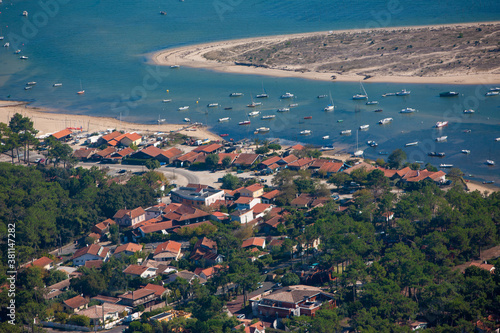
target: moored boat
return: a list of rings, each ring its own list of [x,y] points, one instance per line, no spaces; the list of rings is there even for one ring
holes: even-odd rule
[[[372,140],[368,140],[370,141],[367,141],[367,144],[371,147],[377,147],[378,145],[379,144],[375,142],[377,141]]]
[[[264,117],[263,115],[261,119],[266,120],[274,119],[275,117],[275,115],[265,115]]]
[[[355,100],[361,100],[368,99],[368,96],[364,94],[357,94],[353,95],[352,99]]]
[[[10,43],[8,42],[3,45],[5,47],[10,47]]]
[[[374,112],[381,112],[384,110],[382,109],[378,109],[374,110]]]
[[[276,111],[278,112],[288,112],[291,110],[288,108],[281,108]]]
[[[305,119],[312,119],[312,116],[307,116],[305,117],[303,118]]]
[[[232,110],[232,107],[225,107],[224,110]]]
[[[171,65],[170,68],[172,69],[176,69],[180,68],[180,65]]]
[[[440,164],[440,168],[452,168],[453,166],[453,164]]]
[[[317,97],[318,99],[325,98],[329,95],[323,95],[325,94],[321,95],[318,95]]]
[[[187,122],[191,122],[190,118],[184,118],[184,121]]]
[[[407,89],[403,89],[400,91],[395,93],[396,96],[406,96],[410,95],[411,91],[405,90]]]
[[[19,49],[15,51],[14,54],[20,54],[21,52],[21,50]]]
[[[333,150],[336,148],[332,145],[329,145],[321,147],[321,149],[319,150],[323,151],[326,151]]]
[[[254,117],[260,114],[260,111],[252,111],[254,112],[250,112],[248,115],[248,116],[253,117]]]
[[[239,125],[249,125],[251,122],[248,120],[244,121],[242,121],[237,124]]]
[[[460,151],[464,154],[470,154],[470,150],[464,150],[466,149]]]
[[[413,108],[408,107],[403,109],[399,112],[402,113],[412,113],[416,111],[414,108]]]
[[[350,135],[352,131],[350,130],[344,130],[339,133],[342,135]]]
[[[492,160],[486,160],[485,164],[486,162],[486,164],[491,166],[495,165],[495,162]]]
[[[53,84],[53,87],[61,87],[62,85],[62,83],[57,83]]]
[[[249,107],[254,107],[262,105],[262,103],[260,102],[251,102],[251,103],[246,106]]]
[[[298,105],[298,103],[292,103],[291,105],[290,103],[288,107],[290,108],[299,106]]]
[[[20,56],[19,59],[23,60],[27,60],[29,58],[26,56]]]
[[[220,105],[217,103],[210,103],[206,106],[212,108],[217,107]]]
[[[332,104],[327,105],[324,109],[324,111],[329,112],[334,111],[334,105]]]
[[[385,118],[381,120],[380,119],[379,124],[384,125],[382,124],[387,124],[393,121],[393,118]]]
[[[224,134],[220,134],[220,137],[226,137],[230,135],[226,133]]]
[[[441,97],[451,97],[458,96],[459,94],[458,92],[450,91],[446,91],[448,92],[443,92],[438,95]]]
[[[418,145],[418,141],[414,142],[407,143],[406,142],[405,147],[414,146]]]
[[[365,130],[369,129],[369,125],[362,125],[358,128],[361,130]]]
[[[464,110],[463,113],[466,114],[470,114],[475,113],[475,110],[471,109],[466,109],[468,110]]]
[[[443,136],[436,138],[436,140],[434,141],[441,142],[445,141],[447,140],[447,136]]]
[[[184,111],[189,109],[189,106],[181,106],[183,107],[179,107],[178,110],[179,111]]]
[[[35,85],[38,83],[34,81],[30,81],[32,82],[27,82],[26,85],[31,86]]]
[[[324,136],[323,135],[322,139],[325,140],[329,139],[331,137],[328,135]]]
[[[492,96],[496,96],[500,94],[500,91],[490,91],[486,93],[485,96],[489,97]]]
[[[25,85],[24,90],[28,90],[32,89],[32,86],[26,86]]]
[[[378,101],[368,101],[367,100],[366,105],[377,105],[378,103]]]
[[[270,131],[270,128],[266,127],[259,127],[261,128],[257,128],[256,131],[258,133],[266,133]]]
[[[448,125],[448,121],[438,121],[435,126],[436,128],[440,128],[444,127]]]
[[[243,93],[235,92],[232,93],[231,92],[229,96],[232,97],[238,97],[243,96]]]
[[[303,130],[302,132],[301,130],[299,134],[302,135],[309,135],[311,134],[311,130]]]
[[[228,117],[222,117],[224,118],[220,118],[219,117],[218,122],[224,122],[229,121],[230,118]]]
[[[294,96],[294,94],[287,92],[279,97],[282,99],[286,99],[293,98]]]
[[[433,157],[444,157],[445,155],[445,153],[443,152],[432,152],[428,153],[428,156]]]
[[[256,98],[267,98],[268,96],[268,94],[267,93],[264,93],[256,95]]]
[[[396,96],[396,93],[386,93],[381,96],[383,97]]]
[[[163,99],[162,102],[164,103],[168,103],[172,101],[172,99]]]
[[[22,13],[22,17],[23,16],[27,17],[28,16],[28,12],[27,11],[23,11]]]

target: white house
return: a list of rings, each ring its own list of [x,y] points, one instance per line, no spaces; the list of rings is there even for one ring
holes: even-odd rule
[[[254,219],[253,210],[237,210],[230,214],[231,216],[231,220],[234,221],[238,221],[243,224],[243,223],[247,223],[253,220]]]

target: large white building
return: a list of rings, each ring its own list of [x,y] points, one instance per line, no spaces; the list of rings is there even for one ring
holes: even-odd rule
[[[222,190],[208,188],[196,187],[181,187],[178,189],[172,190],[171,194],[171,198],[172,202],[185,204],[193,206],[203,206],[201,205],[209,206],[215,203],[220,200],[225,200],[225,192]]]

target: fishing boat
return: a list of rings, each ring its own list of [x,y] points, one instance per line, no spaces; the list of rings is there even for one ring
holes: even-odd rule
[[[270,131],[270,128],[266,127],[259,127],[261,128],[257,128],[256,131],[258,133],[266,133]]]
[[[325,98],[328,96],[326,95],[318,95],[317,97],[318,99]]]
[[[434,141],[441,142],[445,141],[447,140],[447,136],[443,136],[436,138],[436,140]]]
[[[377,141],[372,140],[368,140],[370,141],[367,141],[367,144],[371,147],[377,147],[378,145],[379,144],[375,142]]]
[[[374,110],[374,112],[381,112],[384,110],[382,109],[378,109]]]
[[[484,95],[488,97],[492,96],[496,96],[500,94],[500,92],[498,91],[490,91],[488,92]]]
[[[293,98],[294,96],[294,94],[287,92],[279,97],[282,99],[286,99]]]
[[[395,93],[396,96],[406,96],[410,95],[411,91],[409,91],[405,89],[404,89],[400,91]]]
[[[181,106],[183,107],[179,107],[178,110],[179,111],[184,111],[189,109],[189,106]]]
[[[33,81],[29,82],[27,82],[26,85],[28,86],[32,86],[37,84],[37,82]]]
[[[329,139],[331,137],[328,135],[324,136],[323,135],[322,139],[325,140]]]
[[[408,107],[403,109],[399,112],[402,113],[412,113],[416,111],[414,108],[413,108]]]
[[[212,108],[217,107],[220,105],[217,103],[210,103],[206,106]]]
[[[166,121],[166,119],[161,119],[159,118],[157,122],[158,122],[158,124],[162,123]]]
[[[309,135],[311,134],[311,130],[303,130],[302,132],[301,130],[299,134],[302,135]]]
[[[441,97],[451,97],[458,96],[459,94],[458,92],[450,91],[446,92],[443,92],[438,95]]]
[[[495,162],[492,160],[486,160],[485,164],[486,162],[486,164],[491,166],[495,165]]]
[[[4,36],[0,36],[0,40],[4,40]]]
[[[14,54],[20,54],[21,52],[21,50],[19,49],[15,51]]]
[[[406,142],[405,147],[413,146],[417,146],[418,145],[418,141],[414,142],[407,143]]]
[[[19,59],[24,60],[28,60],[28,57],[26,56],[20,56]]]
[[[163,102],[164,103],[168,103],[172,101],[172,99],[163,99],[162,103]]]
[[[260,102],[254,102],[252,101],[251,103],[246,106],[249,107],[254,107],[262,105],[262,103]]]
[[[496,182],[492,180],[488,181],[484,181],[481,183],[486,184],[493,184]]]
[[[228,96],[233,97],[239,97],[243,96],[243,93],[235,92],[234,93],[230,93],[230,95]]]
[[[440,164],[440,168],[452,168],[453,166],[453,164]]]
[[[393,118],[385,118],[381,120],[380,119],[379,124],[383,125],[386,124],[387,124],[393,121]]]
[[[364,93],[359,93],[354,95],[352,98],[354,100],[361,100],[368,99],[368,96],[365,89],[364,88],[361,82],[360,83],[360,87],[363,92]]]
[[[250,112],[248,115],[248,116],[253,117],[254,117],[260,114],[260,111],[252,111],[254,112]]]
[[[228,117],[222,117],[224,118],[220,118],[219,117],[218,122],[225,122],[230,120],[230,118]]]
[[[376,105],[380,102],[376,101],[368,101],[367,100],[366,105]]]
[[[279,112],[288,112],[291,110],[288,108],[280,108],[276,111]]]
[[[291,105],[290,103],[288,107],[290,108],[299,106],[298,105],[298,103],[292,103]]]
[[[428,156],[433,157],[444,157],[445,155],[445,153],[443,152],[432,152],[428,153]]]
[[[470,154],[470,150],[464,150],[466,149],[460,151],[464,154]]]
[[[470,114],[475,113],[475,110],[471,109],[466,109],[468,110],[464,110],[463,113],[466,114]]]
[[[441,121],[437,122],[435,126],[436,128],[440,128],[444,127],[448,125],[448,121]]]
[[[226,137],[230,135],[226,133],[227,134],[220,134],[220,137]]]
[[[339,133],[342,135],[350,135],[352,131],[350,130],[344,130]]]
[[[305,117],[303,118],[305,119],[312,119],[312,116],[307,116]]]
[[[249,125],[251,122],[248,120],[244,121],[242,121],[237,124],[239,125]]]
[[[359,128],[359,130],[368,130],[369,129],[369,125],[361,125]]]
[[[25,85],[24,90],[28,90],[32,89],[32,86],[26,86]]]
[[[396,93],[386,93],[381,96],[383,97],[396,96]]]
[[[62,85],[62,83],[57,83],[53,84],[53,87],[61,87]]]
[[[190,118],[184,118],[184,121],[187,122],[191,122]]]
[[[500,142],[500,137],[498,138],[497,138],[494,140],[498,142],[499,140]]]
[[[337,120],[337,123],[340,123],[344,121],[340,119],[341,120]]]
[[[266,115],[264,116],[260,119],[267,120],[274,119],[275,117],[275,115]]]

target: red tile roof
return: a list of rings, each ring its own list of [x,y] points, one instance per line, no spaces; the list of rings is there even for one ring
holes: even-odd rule
[[[314,160],[310,158],[303,158],[288,164],[288,167],[301,167],[312,164]]]
[[[103,158],[104,158],[116,152],[116,148],[112,147],[108,147],[103,150],[98,151],[97,150],[95,154]]]
[[[145,272],[148,268],[147,266],[134,265],[129,265],[125,270],[124,268],[123,273],[127,274],[140,276],[141,274]]]
[[[94,255],[103,258],[105,257],[109,250],[108,248],[95,244],[91,244],[91,245],[81,248],[76,251],[73,256],[73,259],[88,254]]]
[[[58,139],[59,139],[63,138],[73,133],[70,129],[65,129],[63,130],[62,130],[51,135],[55,138]]]
[[[162,230],[168,230],[173,228],[173,221],[167,221],[163,222],[158,223],[141,226],[140,229],[145,234],[147,234],[155,232]]]
[[[254,214],[259,214],[263,212],[271,207],[271,205],[269,204],[258,203],[252,208],[254,212]]]
[[[167,150],[162,152],[162,155],[165,156],[170,159],[183,154],[183,151],[177,148],[171,148]]]
[[[115,131],[106,135],[102,136],[102,139],[108,142],[122,135],[123,134],[118,131]]]
[[[373,165],[363,162],[361,162],[343,171],[344,172],[348,174],[352,173],[352,171],[363,168],[365,169],[365,171],[369,172],[375,169],[376,169]]]
[[[323,165],[329,162],[328,160],[324,159],[314,159],[313,163],[309,166],[312,168],[319,168]]]
[[[298,160],[298,159],[295,155],[291,154],[287,156],[283,158],[282,157],[282,161],[286,162],[287,164]]]
[[[116,214],[112,217],[116,219],[120,219],[122,218],[126,215],[133,219],[146,213],[142,207],[139,207],[131,210],[125,209],[121,209],[115,213]]]
[[[131,133],[126,133],[123,138],[120,138],[122,139],[117,141],[121,141],[121,140],[126,137],[127,138],[132,141],[135,141],[141,139],[142,137],[141,135],[135,132]]]
[[[208,154],[212,153],[216,151],[222,147],[222,145],[214,143],[206,146],[200,146],[193,150],[193,151],[198,152],[202,152]]]
[[[254,154],[242,153],[235,159],[234,164],[245,165],[251,165],[256,161],[259,156],[258,154]]]
[[[119,246],[116,248],[114,254],[116,254],[120,253],[124,251],[130,252],[134,252],[134,253],[142,250],[143,246],[139,244],[132,243],[128,243]]]
[[[257,183],[251,185],[246,187],[245,189],[251,192],[256,192],[263,189],[263,186],[261,184]]]
[[[125,148],[120,150],[114,153],[113,155],[118,155],[120,157],[124,157],[129,155],[135,152],[132,148],[128,147]]]
[[[280,194],[280,191],[278,190],[272,190],[272,191],[265,193],[260,197],[263,198],[270,200],[276,197]]]
[[[73,152],[73,157],[78,158],[86,159],[87,158],[93,154],[95,153],[96,149],[85,147],[87,148],[81,148]]]
[[[269,166],[281,160],[281,157],[277,156],[273,156],[261,162],[260,164],[262,164],[266,166]]]
[[[277,215],[272,218],[264,223],[274,228],[275,228],[279,225],[283,223],[283,217],[281,215]]]
[[[47,265],[53,263],[53,260],[47,257],[44,256],[36,260],[31,263],[32,266],[35,266],[43,268]]]
[[[138,299],[146,297],[155,293],[155,292],[156,291],[152,290],[142,288],[140,289],[120,295],[117,297],[124,299],[138,300]]]
[[[153,290],[154,291],[156,296],[161,297],[164,292],[166,291],[166,289],[159,285],[155,285],[155,284],[148,283],[143,289],[149,290]]]
[[[202,155],[202,153],[192,151],[176,158],[175,160],[178,161],[182,162],[187,161],[191,163],[193,163],[196,159],[198,157]]]
[[[196,248],[200,246],[203,246],[210,249],[217,249],[217,243],[214,241],[206,237],[202,237],[204,238],[199,239],[195,245],[195,249]]]
[[[86,261],[84,266],[87,268],[93,268],[100,269],[102,267],[103,261],[104,260],[89,260],[87,261]]]
[[[180,243],[173,241],[169,241],[171,240],[168,241],[158,245],[154,252],[154,255],[156,255],[163,252],[172,252],[177,254],[180,252],[181,248],[181,243]]]
[[[300,144],[297,144],[291,147],[291,149],[295,150],[299,150],[299,151],[304,149],[305,148],[304,146]]]
[[[241,196],[234,202],[237,204],[249,204],[252,200],[256,199],[252,197],[247,197]]]
[[[204,221],[202,222],[193,223],[186,225],[180,226],[180,227],[173,230],[173,232],[177,233],[183,228],[190,228],[190,229],[198,227],[204,225],[208,225],[212,226],[213,224],[209,221]]]
[[[337,173],[342,168],[343,164],[344,163],[336,162],[327,162],[320,166],[319,170],[323,170],[328,173]]]
[[[263,247],[265,243],[265,239],[263,238],[256,237],[252,237],[243,241],[242,246],[242,248],[253,246]]]
[[[79,295],[78,295],[74,297],[66,300],[62,302],[65,304],[69,307],[73,309],[75,309],[85,305],[88,304],[88,301],[83,297]]]
[[[224,158],[229,157],[231,160],[231,164],[233,163],[238,156],[240,154],[232,153],[219,153],[219,160],[218,164],[222,164],[222,160],[223,162]]]

